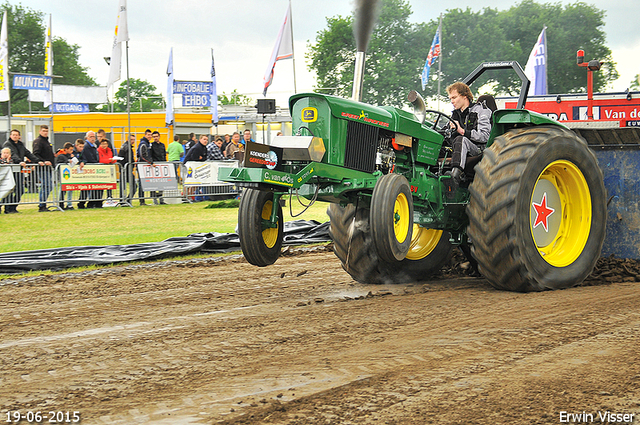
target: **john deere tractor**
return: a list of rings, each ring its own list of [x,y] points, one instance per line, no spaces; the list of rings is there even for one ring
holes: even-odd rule
[[[493,112],[490,138],[482,155],[468,159],[463,182],[452,196],[445,196],[446,173],[451,167],[447,145],[450,134],[450,116],[436,111],[428,111],[418,93],[410,92],[409,99],[414,108],[413,113],[393,107],[368,105],[360,102],[316,93],[297,94],[290,98],[289,105],[295,135],[277,137],[268,145],[253,143],[246,145],[244,167],[221,169],[220,178],[245,188],[239,208],[238,227],[242,249],[247,261],[257,266],[268,266],[279,258],[283,236],[282,199],[291,195],[329,203],[328,212],[335,253],[344,268],[356,281],[366,283],[396,283],[424,280],[442,267],[456,245],[476,260],[481,273],[496,288],[523,292],[570,287],[582,282],[592,270],[600,254],[605,232],[606,198],[602,175],[594,155],[583,140],[558,122],[524,109],[529,82],[517,62],[482,63],[464,82],[470,84],[486,70],[513,68],[523,80],[518,109],[499,109]]]

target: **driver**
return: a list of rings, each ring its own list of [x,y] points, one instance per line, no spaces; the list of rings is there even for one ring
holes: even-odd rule
[[[482,103],[473,103],[473,96],[469,87],[465,83],[457,82],[447,87],[449,98],[455,109],[452,114],[452,120],[450,124],[453,131],[452,139],[453,151],[451,164],[453,169],[444,174],[452,176],[447,183],[447,196],[452,197],[460,183],[466,163],[467,156],[475,156],[480,154],[485,147],[488,140],[491,128],[490,120],[492,111]]]

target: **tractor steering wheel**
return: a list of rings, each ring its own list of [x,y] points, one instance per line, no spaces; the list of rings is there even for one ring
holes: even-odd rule
[[[427,117],[434,118],[429,121],[432,121],[431,128],[443,136],[447,140],[451,139],[454,130],[451,128],[450,123],[453,121],[451,116],[436,110],[426,110]]]

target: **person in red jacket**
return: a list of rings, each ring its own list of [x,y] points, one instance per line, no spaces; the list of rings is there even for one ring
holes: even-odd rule
[[[102,139],[97,149],[99,163],[106,164],[112,164],[117,162],[113,157],[113,152],[109,145],[109,141],[106,139]],[[95,191],[94,199],[104,199],[104,191],[102,190]],[[102,201],[95,201],[92,206],[88,206],[88,208],[102,208]],[[110,197],[111,190],[108,189],[107,196]]]
[[[109,146],[109,142],[107,139],[103,139],[100,143],[98,149],[99,162],[105,164],[112,164],[118,161],[112,157],[114,157],[112,149]]]

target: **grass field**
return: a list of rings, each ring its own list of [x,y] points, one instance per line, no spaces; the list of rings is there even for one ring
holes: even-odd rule
[[[89,246],[120,245],[161,241],[171,237],[184,236],[194,233],[203,233],[212,232],[227,233],[234,232],[237,224],[237,208],[206,208],[212,202],[200,202],[195,204],[155,205],[143,207],[136,205],[132,208],[122,207],[65,211],[53,211],[39,214],[36,205],[19,206],[20,214],[3,214],[0,218],[0,252],[9,252],[75,246]],[[328,204],[318,202],[310,207],[308,211],[296,218],[291,217],[288,206],[283,209],[285,222],[299,219],[323,222],[328,221],[326,211]],[[293,207],[293,214],[301,212],[304,208],[294,200]]]

